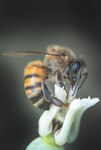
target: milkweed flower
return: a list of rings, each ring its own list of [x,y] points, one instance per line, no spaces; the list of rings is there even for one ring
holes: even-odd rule
[[[67,108],[63,107],[65,108],[62,109],[53,105],[51,107],[49,110],[50,111],[45,111],[42,115],[39,120],[39,132],[40,136],[44,137],[51,133],[52,132],[54,132],[54,136],[56,144],[59,145],[63,145],[67,142],[69,143],[73,142],[76,138],[78,134],[80,123],[81,118],[84,112],[90,107],[96,104],[99,100],[100,99],[96,98],[91,99],[90,96],[87,98],[80,99],[75,99],[77,90],[73,96],[72,95],[73,92],[75,87],[73,88],[74,89],[70,88],[69,95],[68,99],[66,101],[66,94],[64,90],[59,87],[60,86],[55,85],[55,97],[59,98],[61,100],[66,103],[70,103],[69,107]]]
[[[40,118],[38,124],[39,127],[38,130],[40,137],[36,139],[37,142],[36,146],[37,150],[40,146],[42,147],[38,149],[53,149],[55,150],[56,148],[56,147],[61,150],[63,150],[62,144],[63,145],[67,143],[72,143],[76,138],[79,132],[80,122],[83,114],[87,109],[96,104],[100,100],[97,98],[92,98],[91,100],[90,95],[88,98],[78,99],[74,98],[76,97],[77,89],[76,90],[74,95],[72,96],[75,86],[69,90],[69,95],[67,99],[66,98],[66,92],[61,88],[57,85],[55,85],[55,97],[56,97],[61,100],[65,103],[69,103],[69,105],[67,109],[66,107],[60,108],[52,104],[49,110],[44,112]],[[28,146],[31,147],[33,144],[35,147],[35,140]],[[26,150],[34,150],[32,147]],[[54,147],[55,145],[55,149]],[[39,142],[40,141],[42,142]],[[47,145],[48,144],[50,145]],[[48,148],[45,148],[46,147]]]

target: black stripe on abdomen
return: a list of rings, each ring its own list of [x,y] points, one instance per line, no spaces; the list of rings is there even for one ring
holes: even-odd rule
[[[44,99],[44,102],[37,107],[40,109],[45,110],[49,110],[50,103],[48,102]]]
[[[25,76],[24,79],[24,80],[29,78],[36,77],[40,77],[39,74],[35,74],[37,73],[34,74],[30,74]]]
[[[25,87],[25,90],[34,89],[38,87],[41,87],[41,82],[36,82],[33,86],[29,86]]]
[[[41,90],[38,94],[34,94],[36,95],[34,96],[30,98],[29,98],[32,103],[33,104],[34,104],[43,97],[42,91]],[[36,92],[35,90],[34,92]]]

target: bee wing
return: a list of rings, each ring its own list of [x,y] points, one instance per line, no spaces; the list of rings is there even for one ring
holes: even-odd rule
[[[5,52],[1,55],[16,57],[22,57],[28,55],[35,54],[48,55],[59,56],[59,54],[50,53],[46,52],[34,51],[20,52],[22,51],[18,52],[12,51],[7,51],[9,52]]]

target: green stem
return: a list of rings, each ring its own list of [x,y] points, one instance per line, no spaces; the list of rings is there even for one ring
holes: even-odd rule
[[[44,142],[49,144],[56,145],[55,140],[55,139],[52,133],[50,134],[45,137],[44,138]]]

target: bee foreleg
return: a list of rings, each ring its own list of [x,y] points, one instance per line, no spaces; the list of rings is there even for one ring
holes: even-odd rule
[[[62,77],[61,72],[58,68],[57,73],[57,79],[59,86],[65,90],[67,94],[67,97],[65,98],[68,98],[68,92],[63,82],[62,81]]]

